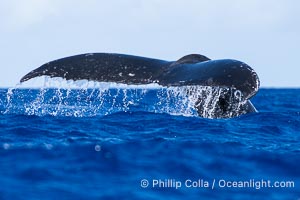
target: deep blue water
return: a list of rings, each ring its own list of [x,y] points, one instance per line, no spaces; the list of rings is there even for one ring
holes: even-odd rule
[[[189,109],[187,105],[176,105],[178,96],[164,98],[167,93],[157,95],[156,91],[132,90],[111,90],[103,92],[96,90],[13,89],[15,90],[0,89],[0,199],[293,199],[298,200],[300,195],[300,89],[261,89],[252,101],[259,112],[230,119],[206,119],[198,117],[191,111],[181,115],[181,111]],[[259,186],[261,180],[271,182],[271,186],[277,181],[284,185],[294,182],[294,187],[223,187],[224,181],[255,181],[255,186]],[[186,180],[207,182],[208,188],[203,186],[191,188],[185,184]],[[168,182],[160,185],[152,185],[157,180]],[[181,183],[181,187],[175,189],[173,183]],[[145,188],[141,187],[141,183],[147,186],[146,181],[150,184]]]

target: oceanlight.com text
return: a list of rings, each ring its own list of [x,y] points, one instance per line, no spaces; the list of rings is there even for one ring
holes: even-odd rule
[[[188,179],[184,180],[168,179],[142,179],[139,185],[143,188],[172,188],[176,189],[185,188],[194,188],[213,189],[227,189],[234,188],[241,189],[245,188],[259,190],[266,188],[295,188],[295,182],[291,180],[278,181],[274,181],[263,179],[258,180],[254,179],[244,180],[239,180],[217,179],[213,179],[209,180],[201,179]]]

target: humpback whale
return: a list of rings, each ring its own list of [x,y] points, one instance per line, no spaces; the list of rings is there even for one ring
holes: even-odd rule
[[[169,61],[130,55],[107,53],[88,53],[59,59],[47,63],[30,72],[21,78],[20,82],[24,82],[30,79],[40,76],[60,77],[69,80],[81,80],[85,79],[90,81],[109,82],[113,82],[127,84],[145,84],[156,83],[162,86],[170,87],[173,86],[206,86],[218,88],[222,88],[222,93],[219,98],[215,107],[213,118],[224,118],[233,117],[252,112],[257,112],[249,99],[255,95],[258,91],[260,82],[257,73],[249,66],[243,62],[231,59],[226,59],[212,60],[203,55],[197,54],[193,54],[187,55],[175,61]],[[205,109],[203,108],[205,100],[205,95],[199,94],[199,99],[195,105],[199,115],[204,116]]]

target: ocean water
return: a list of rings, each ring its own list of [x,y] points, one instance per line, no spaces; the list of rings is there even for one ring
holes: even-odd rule
[[[228,119],[212,119],[200,118],[188,102],[190,99],[181,95],[180,91],[171,92],[162,88],[114,88],[98,89],[87,87],[83,88],[38,88],[34,89],[18,88],[0,88],[0,199],[184,199],[300,199],[300,89],[260,89],[252,101],[259,112]]]

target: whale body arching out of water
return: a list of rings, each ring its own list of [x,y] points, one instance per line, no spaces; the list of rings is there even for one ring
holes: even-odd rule
[[[169,61],[130,55],[107,53],[89,53],[63,58],[49,62],[30,72],[21,78],[20,82],[24,82],[30,79],[41,76],[60,77],[69,80],[84,80],[104,82],[114,82],[132,85],[156,83],[160,85],[168,87],[173,86],[206,86],[214,88],[222,88],[222,93],[219,97],[215,106],[215,111],[211,118],[224,118],[233,117],[252,112],[257,112],[249,99],[255,95],[258,91],[260,82],[257,73],[249,66],[241,61],[229,59],[212,60],[200,54],[191,54],[183,57],[176,61]],[[207,100],[199,93],[199,100],[195,105],[200,116],[204,116],[203,102]],[[237,90],[240,98],[236,100],[235,95]]]

